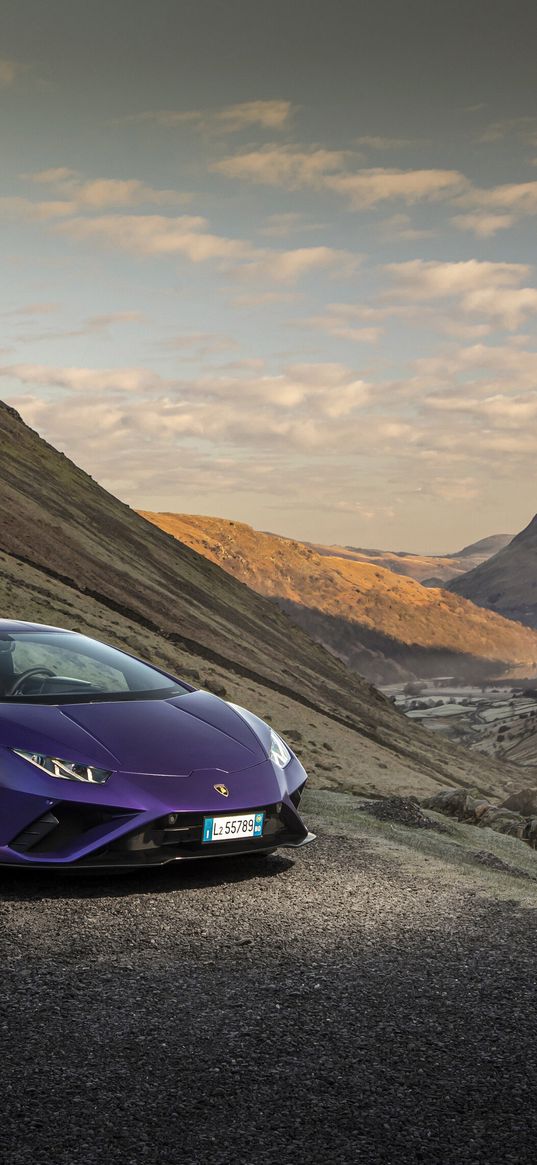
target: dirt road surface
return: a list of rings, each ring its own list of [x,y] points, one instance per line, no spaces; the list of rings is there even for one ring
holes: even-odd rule
[[[274,855],[264,863],[226,859],[117,878],[71,879],[0,872],[1,946],[1,1080],[0,1159],[4,1165],[202,1165],[328,1163],[534,1163],[537,1152],[536,914],[513,900],[492,900],[436,874],[425,858],[419,874],[363,838],[322,833],[316,844],[288,857]]]

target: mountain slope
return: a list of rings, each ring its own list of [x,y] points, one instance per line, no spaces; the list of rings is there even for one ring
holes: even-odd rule
[[[334,688],[331,698],[336,705],[343,684],[332,659],[320,656],[318,648],[284,619],[279,612],[208,562],[141,519],[135,512],[107,493],[89,477],[25,426],[17,415],[3,407],[0,411],[0,545],[4,550],[90,594],[95,594],[116,610],[175,637],[176,641],[203,651],[205,658],[221,659],[312,697],[319,696],[321,660],[324,664],[326,696]]]
[[[26,426],[13,410],[0,403],[0,615],[56,623],[102,638],[201,684],[225,691],[228,698],[247,705],[289,735],[317,786],[375,794],[392,792],[424,794],[443,785],[472,785],[491,795],[509,792],[520,783],[516,771],[456,748],[416,728],[383,697],[295,627],[276,607],[170,536],[161,532],[113,497]]]
[[[449,589],[472,600],[479,605],[499,612],[509,618],[518,620],[537,629],[537,515],[526,528],[498,553],[486,562],[451,582]]]
[[[390,570],[397,574],[408,576],[427,585],[444,585],[451,579],[478,566],[510,542],[512,535],[499,534],[482,539],[452,554],[434,556],[414,554],[401,551],[390,551],[353,547],[325,546],[311,544],[318,554],[346,558],[352,561],[367,563]]]
[[[510,666],[532,675],[537,668],[537,635],[443,591],[423,588],[416,582],[370,564],[317,554],[312,546],[257,531],[241,523],[205,517],[145,513],[147,517],[261,593],[272,598],[312,635],[352,666],[376,682],[389,682],[406,675],[457,674],[502,674]]]

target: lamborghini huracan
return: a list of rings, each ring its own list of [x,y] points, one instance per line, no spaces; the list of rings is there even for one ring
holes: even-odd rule
[[[86,870],[138,868],[197,858],[270,853],[279,847],[297,847],[313,840],[298,812],[307,773],[288,745],[268,724],[243,708],[198,689],[126,653],[72,631],[37,624],[0,620],[0,866]]]

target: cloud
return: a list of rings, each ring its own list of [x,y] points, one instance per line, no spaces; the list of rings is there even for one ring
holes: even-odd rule
[[[78,214],[88,215],[103,210],[112,210],[118,208],[135,208],[147,205],[170,206],[190,201],[190,196],[171,190],[159,190],[137,179],[120,179],[102,178],[85,180],[77,172],[64,167],[57,167],[22,176],[28,181],[45,188],[47,193],[51,192],[56,197],[33,200],[24,196],[0,196],[0,216],[37,222],[58,219],[69,219]]]
[[[454,199],[455,206],[468,209],[468,213],[457,215],[453,221],[457,227],[474,231],[480,237],[490,237],[499,230],[506,229],[514,225],[523,218],[537,214],[537,180],[524,182],[506,183],[486,188],[470,185]]]
[[[260,306],[264,306],[295,303],[301,300],[303,294],[296,291],[275,291],[259,290],[255,290],[233,294],[232,302],[234,306],[245,308],[252,308]]]
[[[434,496],[438,497],[447,502],[461,502],[473,500],[479,496],[481,492],[480,484],[475,477],[467,477],[456,480],[452,477],[444,478],[440,477],[431,483],[431,491]]]
[[[30,317],[46,315],[56,312],[60,306],[57,303],[46,301],[25,304],[1,313],[5,317]]]
[[[537,382],[537,351],[516,348],[510,345],[476,343],[435,356],[419,358],[415,363],[420,379],[427,381],[433,385],[450,386],[460,375],[467,381],[472,378],[479,383],[480,391],[490,394],[508,386],[517,391],[533,391]]]
[[[399,199],[407,205],[411,205],[421,201],[435,201],[452,197],[467,186],[467,180],[457,171],[436,169],[404,170],[377,168],[352,173],[328,175],[325,180],[325,186],[348,199],[352,208],[358,210],[371,209],[383,202]]]
[[[421,144],[418,139],[414,139],[391,137],[370,135],[366,135],[355,138],[354,140],[357,145],[380,151],[385,150],[389,150],[402,148],[414,145]]]
[[[360,256],[325,246],[308,247],[284,251],[265,251],[241,269],[247,278],[264,279],[268,278],[276,282],[287,284],[294,284],[303,276],[315,270],[329,270],[339,277],[348,278],[360,264]]]
[[[79,241],[97,240],[107,245],[142,256],[168,256],[181,255],[193,263],[216,262],[221,268],[251,279],[260,278],[291,284],[312,270],[331,269],[345,276],[353,272],[360,258],[346,252],[323,246],[282,251],[259,248],[247,240],[233,239],[209,231],[207,220],[200,216],[112,215],[92,218],[77,217],[67,221],[56,229]]]
[[[9,219],[18,219],[38,222],[65,217],[72,213],[73,207],[72,202],[63,200],[52,200],[36,201],[20,196],[2,196],[0,200],[0,216]]]
[[[61,339],[68,339],[98,335],[105,336],[113,327],[142,322],[145,318],[142,312],[132,310],[127,310],[100,314],[88,317],[76,328],[60,329],[51,328],[45,331],[29,330],[25,332],[18,331],[16,338],[18,344],[25,344],[46,342]],[[51,311],[58,311],[58,305],[37,304],[29,306],[25,309],[17,309],[11,312],[3,313],[5,317],[18,318],[26,322],[27,328],[31,318],[39,318]]]
[[[276,187],[292,191],[308,189],[333,193],[345,199],[351,209],[358,211],[371,210],[386,203],[398,201],[409,207],[424,202],[449,202],[462,211],[453,220],[457,229],[473,231],[478,237],[486,238],[512,226],[521,216],[537,214],[537,181],[506,183],[487,188],[476,186],[458,170],[438,168],[405,169],[381,167],[359,168],[360,155],[350,150],[336,150],[315,146],[309,148],[271,143],[261,148],[230,155],[213,163],[211,169],[227,178]],[[405,216],[394,215],[386,224],[387,237],[414,239],[426,236],[428,232],[414,227]],[[356,140],[369,148],[385,148],[396,143],[397,139],[363,137]],[[537,145],[537,119],[534,138]]]
[[[509,396],[500,393],[492,396],[488,396],[478,399],[466,396],[454,395],[446,397],[439,396],[431,399],[429,403],[429,407],[445,412],[453,412],[472,413],[489,423],[494,420],[516,426],[520,423],[525,423],[537,417],[537,399],[534,394],[523,396]]]
[[[128,324],[141,321],[145,318],[143,313],[137,310],[125,310],[91,316],[86,320],[83,326],[88,332],[100,331],[105,330],[111,326],[119,324]]]
[[[384,220],[379,225],[379,233],[384,240],[389,241],[415,241],[420,239],[433,237],[435,233],[431,228],[424,229],[416,227],[408,214],[399,213],[395,214]]]
[[[203,496],[205,512],[221,512],[225,503],[235,513],[241,495],[268,522],[268,512],[293,508],[299,521],[308,513],[381,513],[388,489],[393,510],[402,518],[411,498],[436,498],[448,504],[511,488],[512,479],[531,480],[537,448],[536,404],[537,353],[509,345],[474,344],[467,347],[444,346],[435,356],[414,362],[399,381],[383,379],[370,370],[367,378],[342,363],[289,363],[275,371],[259,360],[206,368],[204,374],[164,376],[147,367],[96,368],[5,362],[0,372],[10,390],[8,398],[34,426],[117,493],[140,505],[169,509],[179,489],[185,508],[195,508]],[[351,328],[368,305],[329,305],[334,317],[349,318]],[[177,337],[188,352],[190,337]]]
[[[503,184],[488,188],[471,187],[458,201],[469,206],[475,206],[481,209],[497,210],[515,213],[522,215],[532,215],[537,213],[537,181],[533,180],[528,182]]]
[[[327,150],[316,146],[308,150],[271,144],[261,149],[229,156],[214,163],[211,168],[227,177],[294,190],[306,188],[331,191],[344,197],[354,209],[371,209],[384,202],[398,199],[409,205],[419,202],[450,198],[461,193],[470,185],[465,177],[457,171],[440,169],[405,170],[381,168],[371,168],[351,171],[348,167],[353,155],[348,150]]]
[[[60,393],[62,422],[69,415],[86,418],[93,411],[93,433],[102,413],[103,423],[115,426],[119,440],[137,430],[140,437],[157,434],[167,444],[179,434],[211,441],[232,440],[241,446],[251,441],[257,444],[285,438],[294,449],[309,449],[339,442],[349,421],[368,402],[369,386],[350,369],[340,364],[291,364],[278,375],[244,369],[242,375],[230,375],[214,372],[190,380],[165,378],[145,368],[96,369],[20,363],[0,366],[0,376],[25,386],[47,388],[52,395],[33,398],[33,415],[39,409],[50,418],[58,403]]]
[[[159,190],[137,179],[119,179],[109,178],[85,179],[76,171],[63,167],[57,167],[36,172],[25,176],[34,183],[50,187],[63,198],[64,213],[99,211],[116,207],[134,207],[148,204],[165,205],[173,205],[185,200],[185,195],[173,190]]]
[[[285,237],[296,232],[306,232],[317,231],[323,228],[321,223],[311,222],[303,215],[296,212],[286,212],[284,213],[279,213],[268,216],[263,226],[259,229],[259,233],[268,237]]]
[[[435,324],[436,328],[448,336],[466,342],[481,339],[491,334],[493,327],[492,323],[474,322],[468,322],[464,319],[452,318],[447,313],[442,312]]]
[[[219,333],[200,331],[175,335],[159,345],[176,352],[184,352],[189,355],[185,358],[197,359],[214,354],[234,350],[240,347],[239,342],[229,336]]]
[[[504,214],[492,214],[484,212],[453,216],[452,222],[458,229],[471,231],[481,238],[488,238],[494,236],[498,231],[510,228],[514,224],[515,220],[514,215]]]
[[[294,190],[310,187],[322,187],[327,174],[340,169],[345,164],[349,151],[341,150],[331,150],[315,147],[304,151],[291,146],[269,145],[261,149],[230,156],[213,163],[210,168],[215,172],[220,173],[227,177]]]
[[[438,298],[465,293],[488,288],[492,285],[506,287],[515,286],[528,275],[530,269],[528,265],[515,263],[480,261],[474,259],[456,262],[415,259],[399,263],[387,264],[384,269],[404,291],[406,295],[410,295],[416,299]]]
[[[147,370],[138,368],[102,369],[91,369],[80,367],[59,366],[25,363],[0,366],[0,376],[16,380],[25,385],[38,385],[43,387],[65,389],[72,393],[93,394],[97,392],[145,393],[164,388],[167,383],[157,374]]]
[[[243,102],[218,109],[181,111],[173,110],[161,110],[144,112],[121,119],[123,123],[153,124],[164,128],[173,129],[184,125],[218,134],[235,133],[254,126],[272,130],[284,129],[295,110],[290,101],[273,99]]]
[[[507,137],[515,136],[532,145],[537,145],[537,118],[532,116],[523,116],[518,118],[504,119],[492,123],[481,133],[479,140],[484,143],[494,143]]]
[[[415,260],[385,266],[385,270],[392,278],[399,292],[404,298],[427,303],[432,300],[457,299],[463,313],[481,315],[495,320],[500,326],[514,331],[531,315],[537,311],[537,288],[520,285],[531,269],[525,264],[471,260],[446,262]]]
[[[13,87],[22,75],[27,72],[28,66],[16,60],[2,57],[0,59],[0,89],[9,89]]]
[[[364,326],[356,321],[360,319],[359,310],[354,305],[342,304],[328,304],[324,313],[312,316],[301,321],[307,326],[324,332],[337,339],[341,339],[355,343],[376,344],[382,334],[383,330],[380,326]]]
[[[76,217],[61,225],[60,230],[72,238],[82,241],[95,240],[141,256],[183,255],[195,264],[209,260],[242,260],[252,258],[255,253],[250,244],[242,240],[228,238],[214,234],[207,229],[207,220],[200,216],[183,215],[178,217],[168,217],[157,215],[112,215],[92,218]]]

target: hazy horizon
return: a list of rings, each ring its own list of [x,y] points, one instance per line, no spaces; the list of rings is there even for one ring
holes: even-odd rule
[[[416,545],[412,547],[396,545],[388,546],[382,546],[374,542],[362,545],[330,542],[324,543],[320,540],[315,540],[303,537],[298,533],[288,534],[279,529],[256,527],[254,523],[248,521],[246,524],[252,526],[261,533],[277,537],[287,538],[294,541],[307,543],[317,541],[319,545],[329,546],[336,546],[341,548],[373,551],[375,550],[429,557],[446,557],[455,556],[468,546],[495,536],[507,536],[514,538],[520,531],[507,532],[496,530],[477,538],[473,542],[450,547],[434,552],[424,551],[422,547]],[[147,512],[162,513],[176,513],[188,518],[210,519],[214,518],[224,521],[239,522],[243,519],[230,518],[220,513],[210,513],[189,511],[173,511],[161,509]],[[521,529],[528,525],[534,515],[532,515]],[[144,507],[140,507],[142,514]]]
[[[112,491],[137,508],[223,516],[302,540],[439,554],[528,524],[536,508],[524,495],[533,480],[537,441],[537,276],[533,261],[537,187],[537,98],[534,59],[537,13],[530,3],[379,1],[258,5],[244,0],[95,4],[5,0],[0,65],[0,112],[5,150],[0,205],[5,277],[0,298],[0,395],[47,438]]]

